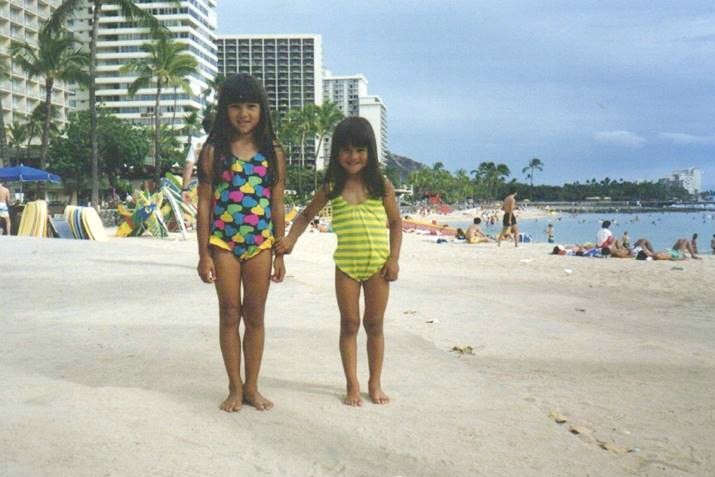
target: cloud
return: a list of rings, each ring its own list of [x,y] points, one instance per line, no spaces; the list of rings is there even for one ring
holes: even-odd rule
[[[640,148],[645,144],[646,140],[642,137],[634,133],[627,131],[602,131],[594,133],[594,139],[598,142],[635,148]]]
[[[715,144],[715,134],[708,136],[700,136],[683,133],[661,133],[660,137],[669,141],[677,145],[711,145]]]

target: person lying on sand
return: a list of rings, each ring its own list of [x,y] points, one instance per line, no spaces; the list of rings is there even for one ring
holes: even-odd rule
[[[629,248],[623,241],[616,240],[608,247],[602,247],[602,254],[604,249],[606,249],[609,251],[603,255],[609,255],[616,258],[629,258],[637,256],[640,251],[644,250],[649,253],[655,253],[654,248],[649,240],[644,238],[640,238],[634,242],[633,248]]]
[[[700,259],[693,249],[690,240],[683,238],[677,240],[671,248],[658,252],[654,252],[644,249],[638,253],[637,258],[643,260],[649,257],[655,260],[676,261],[685,260],[688,258],[686,252],[694,259]]]
[[[657,260],[682,260],[687,259],[686,251],[692,259],[700,259],[700,258],[692,247],[692,243],[687,238],[682,238],[677,240],[671,248],[662,252],[658,252],[653,255],[653,258]],[[667,258],[669,256],[672,258]]]

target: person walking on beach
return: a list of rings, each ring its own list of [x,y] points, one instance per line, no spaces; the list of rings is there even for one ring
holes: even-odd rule
[[[5,235],[11,235],[11,222],[9,210],[10,200],[10,191],[6,188],[0,182],[0,220],[2,220],[4,224],[3,228]]]
[[[276,253],[272,261],[274,241],[284,235],[284,207],[283,203],[285,168],[284,154],[275,137],[271,122],[266,93],[258,82],[250,75],[238,74],[227,79],[220,88],[216,122],[201,153],[198,170],[197,236],[199,257],[198,272],[203,282],[215,284],[219,303],[219,341],[229,383],[229,395],[219,406],[226,412],[239,411],[244,401],[259,410],[270,410],[274,404],[259,392],[257,384],[264,347],[264,312],[270,281],[279,282],[284,279],[285,269],[282,255]],[[244,324],[243,353],[245,364],[245,384],[241,377],[242,348],[239,331],[241,316]]]
[[[357,334],[360,327],[359,297],[362,289],[364,293],[364,306],[363,325],[367,334],[367,350],[369,369],[368,394],[374,404],[386,404],[390,399],[382,389],[381,376],[384,353],[383,321],[389,294],[389,282],[397,280],[399,269],[398,262],[402,237],[401,221],[393,185],[380,172],[374,133],[368,121],[360,117],[348,117],[337,126],[333,135],[330,159],[324,183],[310,203],[297,218],[286,237],[277,244],[278,252],[290,253],[300,235],[304,232],[310,220],[330,201],[333,213],[333,229],[337,235],[338,245],[334,254],[336,295],[341,317],[339,344],[347,391],[343,404],[361,407],[362,402],[357,374]],[[389,238],[385,226],[386,222],[389,227]]]
[[[518,239],[519,235],[516,217],[514,213],[516,209],[516,198],[517,192],[512,186],[503,202],[502,209],[504,211],[502,231],[497,238],[497,245],[500,246],[500,243],[503,237],[510,233],[514,241],[515,247],[518,247]]]

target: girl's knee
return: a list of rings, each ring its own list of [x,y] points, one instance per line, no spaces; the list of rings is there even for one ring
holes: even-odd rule
[[[240,320],[241,312],[241,308],[239,304],[229,303],[222,303],[219,308],[220,310],[220,322],[221,326],[237,326]]]
[[[366,317],[363,321],[363,325],[366,332],[369,336],[381,336],[383,333],[383,321],[382,317],[378,318],[370,318]]]
[[[360,321],[359,317],[341,317],[341,327],[340,329],[341,335],[348,336],[356,335],[359,329],[360,325]]]
[[[265,302],[258,302],[251,300],[245,300],[243,304],[243,317],[245,326],[252,329],[261,328],[264,326]]]
[[[260,329],[264,327],[264,314],[258,314],[244,313],[244,325],[247,330],[253,330]]]

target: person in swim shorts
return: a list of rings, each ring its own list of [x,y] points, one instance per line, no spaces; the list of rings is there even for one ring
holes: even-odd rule
[[[10,191],[6,188],[0,182],[0,218],[3,222],[4,234],[9,236],[11,233],[11,220],[9,211],[10,199]]]
[[[508,194],[503,201],[502,209],[504,213],[503,218],[503,226],[502,231],[497,238],[497,245],[499,246],[502,239],[510,232],[513,239],[516,248],[518,245],[518,241],[519,233],[515,214],[516,206],[516,198],[517,192],[515,188],[511,187]]]

